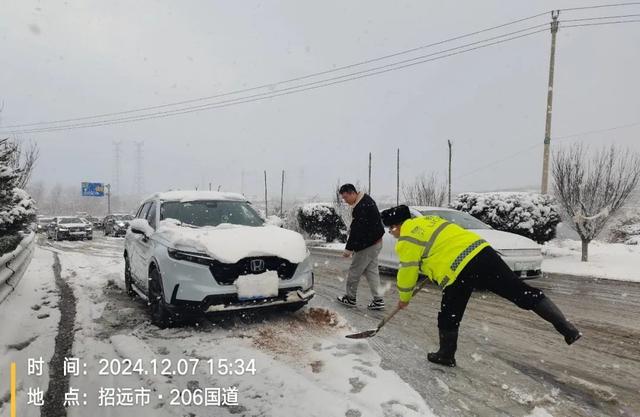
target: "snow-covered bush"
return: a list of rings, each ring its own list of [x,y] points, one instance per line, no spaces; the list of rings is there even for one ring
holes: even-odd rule
[[[328,242],[334,242],[336,239],[342,242],[346,242],[347,232],[346,226],[341,218],[331,204],[319,203],[310,203],[298,208],[296,215],[300,229],[306,233],[309,237],[322,239]]]
[[[640,241],[640,213],[636,212],[621,219],[612,227],[609,240],[613,243],[625,243],[629,245],[637,245]]]
[[[25,191],[16,187],[16,185],[20,178],[20,174],[10,166],[10,161],[12,160],[15,147],[7,146],[5,141],[0,141],[0,236],[2,241],[0,245],[3,251],[10,251],[16,242],[18,231],[25,229],[29,222],[34,221],[36,216],[35,203]]]
[[[556,227],[560,221],[560,217],[552,197],[533,193],[515,192],[497,192],[493,193],[462,193],[453,201],[451,207],[457,210],[466,212],[496,229],[514,233],[527,237],[539,243],[549,241],[555,237]]]

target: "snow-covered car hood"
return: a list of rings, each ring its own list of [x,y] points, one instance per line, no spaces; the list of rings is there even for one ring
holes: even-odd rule
[[[539,249],[542,247],[529,238],[512,233],[490,229],[475,229],[471,231],[476,233],[486,240],[495,250],[513,249]]]
[[[225,224],[214,227],[206,227],[192,228],[178,225],[176,221],[163,220],[154,234],[154,238],[160,238],[170,247],[180,250],[204,253],[223,263],[235,263],[246,257],[265,256],[275,256],[283,258],[293,263],[300,263],[307,257],[307,250],[303,237],[299,233],[269,225],[256,227]]]

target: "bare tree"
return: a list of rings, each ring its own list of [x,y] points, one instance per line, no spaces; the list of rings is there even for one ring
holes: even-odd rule
[[[640,181],[640,155],[614,146],[602,149],[595,153],[590,153],[579,143],[557,152],[552,163],[552,174],[554,182],[554,193],[569,220],[572,227],[580,236],[582,243],[582,262],[588,261],[588,245],[603,229],[608,221],[623,205]]]
[[[446,185],[440,181],[438,177],[433,172],[429,177],[425,176],[418,177],[413,184],[407,185],[403,185],[403,193],[405,200],[409,205],[429,206],[441,207],[444,206],[447,199],[447,194]]]

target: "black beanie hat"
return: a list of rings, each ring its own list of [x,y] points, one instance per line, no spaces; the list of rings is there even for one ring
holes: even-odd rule
[[[381,212],[381,216],[383,224],[388,227],[388,226],[400,224],[407,220],[411,218],[411,214],[408,206],[404,205],[401,205],[385,210]]]

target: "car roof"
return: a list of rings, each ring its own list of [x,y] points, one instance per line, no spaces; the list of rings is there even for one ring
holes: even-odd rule
[[[247,198],[240,194],[236,193],[213,191],[168,191],[166,192],[156,193],[144,200],[144,202],[157,199],[165,201],[202,201],[211,200],[234,201],[248,201]]]
[[[458,211],[453,209],[445,207],[425,206],[410,206],[410,208],[419,211],[446,211]]]

